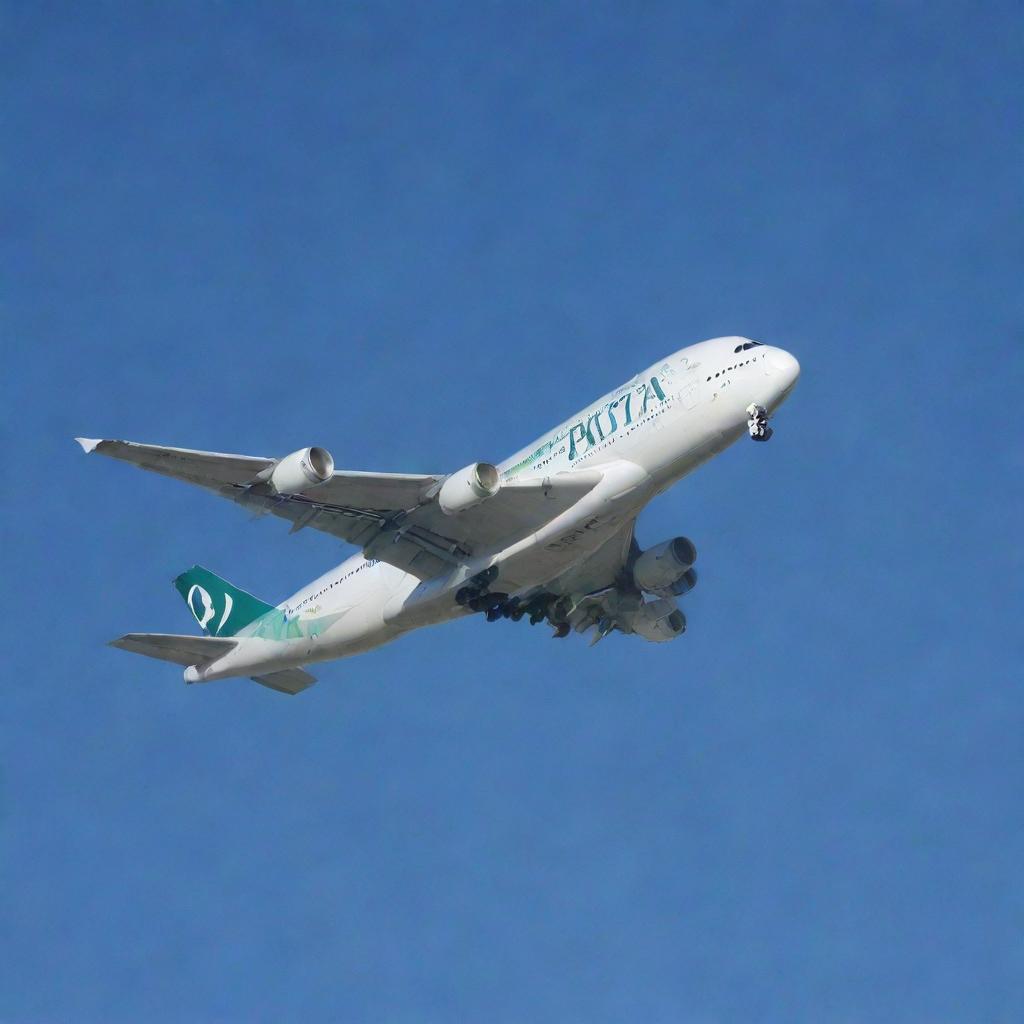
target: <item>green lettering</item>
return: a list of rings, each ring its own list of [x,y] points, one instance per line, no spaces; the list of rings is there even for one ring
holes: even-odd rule
[[[630,424],[632,420],[631,413],[631,404],[632,392],[627,392],[625,396],[625,416],[624,425]]]
[[[615,416],[613,410],[618,404],[618,398],[607,405],[606,410],[610,423],[609,433],[614,433],[617,429],[618,424]]]
[[[576,441],[575,432],[579,429],[580,435],[579,440],[582,442],[586,434],[583,423],[577,423],[570,429],[569,436],[569,453],[568,457],[571,462],[576,456]]]
[[[665,401],[665,396],[659,382],[656,377],[652,377],[649,384],[647,383],[643,384],[643,404],[641,412],[641,417],[646,413],[648,404],[652,391],[660,401]]]

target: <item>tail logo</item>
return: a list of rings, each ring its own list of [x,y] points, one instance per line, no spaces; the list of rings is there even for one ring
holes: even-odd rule
[[[207,590],[198,584],[194,584],[188,592],[187,603],[201,629],[207,630],[208,625],[217,613],[211,596]],[[215,630],[208,630],[218,635],[230,615],[233,605],[233,600],[230,594],[224,593],[224,608],[219,621]]]

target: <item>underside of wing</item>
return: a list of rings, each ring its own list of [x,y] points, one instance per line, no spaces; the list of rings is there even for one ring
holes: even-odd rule
[[[505,485],[486,502],[453,515],[446,515],[437,501],[431,500],[442,477],[430,478],[413,501],[393,509],[369,509],[331,500],[333,479],[312,493],[281,498],[242,489],[234,497],[239,503],[292,521],[294,530],[309,526],[330,533],[363,548],[366,558],[377,558],[427,580],[479,553],[532,533],[574,505],[602,479],[599,471],[585,471]]]
[[[629,566],[637,550],[634,534],[635,522],[635,517],[626,522],[598,548],[559,575],[515,597],[516,612],[511,617],[518,618],[528,614],[532,623],[545,618],[556,628],[556,636],[565,636],[572,628],[581,631],[596,623],[607,624],[595,635],[604,635],[615,623],[615,617],[625,598],[630,601],[637,596],[630,580]]]
[[[474,550],[493,546],[507,539],[511,540],[532,533],[574,505],[600,481],[601,473],[595,469],[504,484],[494,497],[455,516],[446,516],[436,502],[419,509],[409,517],[418,525],[439,535],[457,535],[463,544]]]
[[[527,536],[575,504],[602,479],[599,470],[588,470],[505,484],[490,498],[473,507],[447,515],[436,498],[445,476],[333,470],[333,460],[318,483],[281,493],[273,488],[274,476],[282,460],[108,440],[77,439],[86,452],[94,452],[197,485],[229,499],[258,514],[268,513],[291,522],[293,531],[310,527],[361,547],[366,557],[380,559],[426,580],[478,553]],[[286,458],[295,459],[304,453],[300,452]]]
[[[133,464],[141,468],[215,490],[231,484],[242,484],[251,480],[273,463],[272,459],[231,454],[200,451],[114,440],[75,438],[86,453],[96,453]]]
[[[140,468],[194,484],[233,501],[256,514],[268,513],[291,522],[293,532],[308,526],[363,547],[393,519],[422,504],[444,476],[350,471],[332,471],[328,479],[304,490],[276,494],[265,478],[280,460],[268,458],[168,447],[116,440],[77,439],[83,450],[127,462]],[[426,556],[415,569],[424,578],[437,572],[444,563]]]
[[[140,468],[185,481],[233,497],[235,488],[251,488],[263,482],[258,478],[279,461],[271,458],[193,450],[123,441],[77,438],[86,453],[93,452],[135,465]],[[442,476],[348,471],[334,471],[326,481],[308,489],[277,497],[312,498],[327,505],[347,506],[363,510],[392,510],[414,507]]]
[[[566,636],[572,629],[579,633],[591,631],[591,645],[616,630],[655,642],[671,641],[686,631],[686,618],[678,608],[675,597],[691,590],[697,579],[691,566],[673,586],[657,589],[643,588],[637,581],[637,566],[640,560],[668,546],[660,544],[645,554],[641,551],[634,537],[635,518],[592,554],[543,588],[541,598],[533,597],[533,608],[542,600],[541,608],[556,628],[556,636]]]
[[[605,543],[557,577],[546,584],[543,589],[554,594],[589,599],[626,583],[627,568],[636,546],[634,534],[636,521],[634,517],[625,522]]]

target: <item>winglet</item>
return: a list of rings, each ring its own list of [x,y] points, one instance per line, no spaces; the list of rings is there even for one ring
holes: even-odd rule
[[[88,454],[94,451],[102,441],[102,439],[95,439],[78,437],[74,439],[81,447],[84,452]]]

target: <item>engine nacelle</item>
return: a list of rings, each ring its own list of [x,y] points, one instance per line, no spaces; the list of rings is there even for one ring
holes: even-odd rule
[[[678,597],[687,594],[695,587],[697,580],[697,574],[695,569],[691,568],[680,577],[669,589],[672,594]]]
[[[265,472],[267,484],[274,493],[284,494],[299,493],[321,484],[330,479],[334,470],[334,461],[330,453],[324,448],[312,446],[295,452],[279,460]]]
[[[660,599],[655,601],[642,604],[633,614],[629,624],[633,632],[652,642],[664,642],[675,639],[684,633],[686,628],[685,617],[672,600]]]
[[[689,571],[696,559],[697,553],[692,541],[684,537],[678,537],[657,545],[643,552],[637,559],[633,567],[633,576],[636,586],[643,591],[656,592],[669,589]]]
[[[438,502],[441,509],[446,515],[454,515],[479,504],[483,501],[494,496],[500,488],[500,478],[498,469],[490,463],[481,462],[472,464],[451,475],[444,481],[438,494]]]

